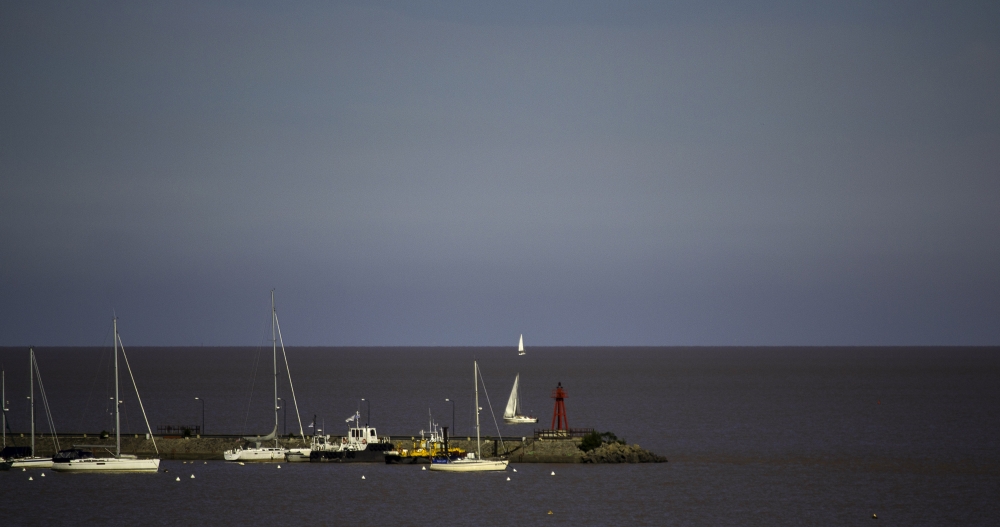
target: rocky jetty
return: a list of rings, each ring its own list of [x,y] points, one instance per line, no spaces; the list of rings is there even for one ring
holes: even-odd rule
[[[582,458],[581,462],[586,463],[638,463],[667,462],[667,458],[655,454],[639,447],[639,445],[629,445],[616,442],[614,443],[606,443],[585,453]]]

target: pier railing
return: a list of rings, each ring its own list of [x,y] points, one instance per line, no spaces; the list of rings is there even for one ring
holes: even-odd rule
[[[582,437],[590,434],[594,432],[594,428],[570,428],[568,429],[555,430],[547,429],[535,429],[535,439],[555,440],[560,439],[569,439],[577,437]]]

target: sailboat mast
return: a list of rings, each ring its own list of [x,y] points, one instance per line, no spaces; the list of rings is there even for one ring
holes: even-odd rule
[[[6,410],[5,387],[5,371],[0,369],[0,414],[2,414],[2,427],[3,443],[3,447],[6,448]]]
[[[115,397],[114,401],[115,409],[115,422],[116,444],[116,458],[120,458],[120,427],[119,404],[119,382],[118,359],[117,353],[118,345],[117,319],[116,316],[113,320],[114,328],[113,334],[114,342],[114,355],[115,377]]]
[[[478,365],[476,361],[474,361],[474,377],[475,399],[476,430],[477,434],[477,457],[481,459],[480,430],[479,414],[478,391]]]
[[[34,392],[33,388],[34,370],[34,355],[33,348],[29,348],[29,375],[30,405],[31,427],[31,453],[32,457],[35,457],[35,434],[34,411]]]
[[[274,298],[274,292],[272,288],[271,294],[272,314],[272,335],[273,357],[273,370],[274,392],[274,399],[273,403],[275,423],[275,430],[279,429],[278,428],[277,380],[278,376],[277,372],[276,351],[276,343],[275,320],[276,316]],[[279,445],[277,437],[275,439],[275,448]]]

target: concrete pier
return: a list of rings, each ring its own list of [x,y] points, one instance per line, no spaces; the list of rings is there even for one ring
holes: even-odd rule
[[[482,456],[493,457],[506,451],[512,463],[582,463],[583,452],[578,449],[579,439],[563,440],[536,440],[532,438],[497,438],[489,436],[481,438]],[[179,460],[223,460],[223,452],[245,443],[240,435],[212,435],[208,436],[177,437],[173,436],[155,436],[160,459]],[[59,434],[60,448],[67,449],[77,445],[100,445],[108,450],[103,451],[99,448],[87,448],[99,456],[115,450],[115,439],[113,435],[102,439],[99,434],[79,434],[65,435]],[[145,434],[122,435],[122,452],[143,457],[152,457],[156,455],[152,440],[146,438]],[[36,451],[39,456],[51,457],[55,453],[51,438],[47,436],[36,435]],[[456,437],[449,439],[449,445],[471,452],[476,452],[476,438]],[[287,438],[279,438],[279,444],[287,448],[309,447],[309,440]],[[413,449],[411,437],[392,436],[391,440],[397,449]],[[8,434],[8,445],[27,446],[29,442],[28,437],[19,437],[13,438]]]

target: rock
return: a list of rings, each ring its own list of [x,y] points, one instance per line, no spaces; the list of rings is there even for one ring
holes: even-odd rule
[[[634,463],[667,462],[666,458],[655,454],[639,447],[639,445],[626,445],[619,443],[607,443],[584,454],[582,461],[584,463]]]

